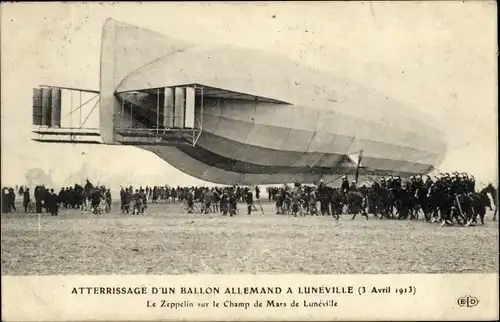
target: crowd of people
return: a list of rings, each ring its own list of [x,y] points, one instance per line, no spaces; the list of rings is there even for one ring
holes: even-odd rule
[[[91,208],[95,214],[99,212],[98,206],[101,204],[101,200],[104,200],[111,210],[111,191],[103,186],[95,189],[87,179],[87,184],[85,188],[77,184],[72,187],[62,187],[58,193],[53,189],[40,185],[35,186],[32,193],[29,187],[23,186],[19,186],[15,189],[11,187],[2,188],[2,213],[16,212],[16,190],[21,198],[24,212],[29,213],[49,213],[53,216],[58,216],[60,207],[68,209],[76,209],[80,208],[85,209]]]
[[[437,177],[416,175],[406,179],[392,175],[386,178],[370,177],[370,184],[358,187],[355,181],[349,183],[345,175],[339,188],[330,188],[322,182],[317,187],[299,185],[293,188],[286,187],[269,187],[269,200],[275,200],[277,212],[284,214],[290,213],[294,215],[314,214],[331,215],[338,219],[340,214],[348,213],[353,215],[352,220],[360,213],[367,219],[369,213],[381,219],[417,219],[421,212],[427,221],[432,222],[440,221],[442,225],[451,225],[455,222],[460,224],[471,225],[477,222],[478,215],[483,225],[486,208],[493,210],[489,196],[492,198],[495,208],[493,220],[496,220],[497,192],[491,183],[477,192],[474,176],[457,172],[452,175],[447,173]],[[318,202],[320,207],[317,209]]]
[[[189,213],[199,212],[208,213],[220,211],[224,215],[232,215],[236,214],[238,202],[245,202],[253,204],[253,193],[250,188],[238,186],[216,187],[170,187],[168,185],[161,187],[155,186],[151,188],[147,186],[143,189],[142,186],[134,191],[134,187],[120,188],[121,208],[122,213],[127,214],[143,214],[147,207],[148,199],[155,203],[162,201],[173,203],[180,201],[186,208],[182,210]],[[254,189],[256,199],[260,199],[260,190],[258,186]],[[202,204],[201,210],[197,210],[196,203]]]
[[[369,183],[360,186],[354,181],[349,183],[347,176],[343,176],[339,187],[333,188],[321,181],[317,186],[299,184],[267,187],[268,200],[275,203],[276,214],[300,216],[311,215],[330,215],[337,219],[344,214],[351,214],[353,219],[359,214],[368,219],[369,214],[381,219],[418,219],[420,212],[428,222],[440,221],[442,225],[451,225],[455,223],[470,225],[477,222],[477,216],[483,224],[486,208],[493,209],[488,194],[492,198],[495,208],[493,220],[496,220],[497,192],[491,183],[477,192],[474,176],[456,172],[451,175],[447,173],[436,177],[418,175],[403,179],[397,176],[381,177],[368,177]],[[148,202],[182,203],[182,211],[189,213],[218,213],[231,216],[238,214],[238,203],[246,203],[246,212],[249,216],[259,206],[263,212],[260,202],[260,188],[256,186],[252,188],[239,186],[209,187],[172,187],[165,185],[142,188],[124,187],[120,188],[120,209],[122,214],[143,215],[148,208]],[[56,217],[60,207],[88,209],[97,214],[110,212],[112,205],[111,191],[104,186],[94,186],[88,179],[83,187],[77,184],[72,187],[63,187],[58,193],[43,186],[35,186],[32,202],[30,188],[19,187],[18,193],[23,196],[24,211],[41,213],[43,209]],[[3,207],[2,212],[16,211],[15,203],[16,193],[13,188],[6,188],[2,190]]]

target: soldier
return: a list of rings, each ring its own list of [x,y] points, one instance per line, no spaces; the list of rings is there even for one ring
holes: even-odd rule
[[[408,189],[413,197],[416,196],[416,192],[418,189],[418,184],[417,179],[413,176],[411,176],[410,179],[409,185],[409,189]]]
[[[453,178],[451,182],[451,187],[450,185],[452,195],[462,195],[465,191],[463,190],[463,186],[460,178],[457,173]]]
[[[400,176],[396,176],[394,182],[394,189],[396,190],[400,190],[402,186],[402,181]]]
[[[349,191],[349,183],[345,174],[342,178],[341,188],[341,192],[344,194],[348,193]]]
[[[476,185],[475,179],[473,175],[471,175],[469,179],[469,191],[473,193],[475,192],[475,183]]]
[[[255,194],[256,200],[259,200],[260,198],[260,190],[259,186],[256,186],[255,189]]]
[[[389,178],[387,178],[386,183],[387,183],[387,187],[389,190],[393,190],[394,188],[394,178],[392,174],[391,174]]]
[[[380,181],[380,186],[385,189],[386,188],[388,188],[388,185],[385,179],[385,178],[382,177]]]
[[[93,214],[98,214],[98,208],[102,199],[101,190],[97,188],[94,188],[90,195],[91,199],[91,208],[93,212]]]
[[[357,191],[356,181],[354,179],[351,183],[351,185],[349,189],[349,191]]]
[[[416,179],[416,181],[419,187],[423,187],[424,183],[422,176],[423,175],[418,175]]]
[[[428,189],[432,188],[431,187],[434,183],[432,179],[429,175],[426,175],[426,180],[424,184],[427,188]]]

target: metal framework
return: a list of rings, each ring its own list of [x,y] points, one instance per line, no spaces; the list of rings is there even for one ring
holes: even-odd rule
[[[117,136],[117,142],[128,145],[174,145],[187,144],[195,147],[202,133],[203,129],[204,93],[204,86],[194,84],[192,85],[175,86],[178,87],[190,87],[195,89],[195,98],[199,97],[199,105],[195,105],[195,123],[193,128],[160,127],[160,116],[162,107],[160,101],[161,94],[164,88],[155,88],[122,92],[116,94],[121,104],[121,109],[119,115],[121,118],[119,122],[115,122],[115,126],[114,131]],[[124,94],[133,93],[156,94],[156,107],[155,111],[156,119],[156,126],[153,128],[137,127],[133,127],[133,119],[130,120],[129,124],[124,124],[126,107],[132,118],[134,105],[131,102],[127,103]]]
[[[95,111],[99,103],[99,91],[93,90],[56,86],[46,85],[40,85],[40,88],[54,88],[61,89],[61,91],[69,91],[70,95],[70,104],[72,109],[75,98],[75,92],[79,103],[77,107],[61,118],[62,120],[72,115],[77,111],[79,112],[79,121],[76,127],[72,125],[72,118],[70,118],[70,127],[37,126],[32,131],[36,136],[31,140],[44,143],[95,144],[102,144],[100,137],[100,132],[98,128],[93,128],[85,127],[85,124],[89,118]],[[82,120],[82,108],[95,100],[92,108],[83,121]],[[82,93],[92,93],[96,95],[82,103]]]

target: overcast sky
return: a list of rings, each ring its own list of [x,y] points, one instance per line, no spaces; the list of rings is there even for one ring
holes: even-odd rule
[[[468,171],[484,182],[497,180],[497,88],[496,2],[447,2],[412,2],[248,3],[180,3],[60,4],[56,3],[18,4],[1,4],[1,76],[2,184],[24,183],[26,171],[38,167],[47,173],[51,170],[55,184],[64,184],[71,175],[87,173],[101,182],[115,185],[126,181],[131,183],[159,181],[171,184],[196,184],[201,182],[173,168],[153,154],[133,147],[50,145],[31,142],[32,88],[47,84],[93,89],[99,89],[99,62],[101,27],[108,17],[149,29],[190,42],[204,44],[230,44],[258,49],[288,56],[293,59],[346,77],[432,115],[448,133],[448,154],[440,168],[444,171]],[[87,125],[97,126],[97,117],[92,117]]]

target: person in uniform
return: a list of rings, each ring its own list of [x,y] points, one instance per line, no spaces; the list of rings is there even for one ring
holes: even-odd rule
[[[462,183],[460,178],[457,173],[453,178],[452,177],[450,188],[451,188],[451,192],[453,195],[457,195],[459,196],[463,194],[464,192]]]
[[[394,178],[392,174],[391,174],[389,178],[386,179],[387,184],[387,188],[390,190],[393,190],[394,188]]]
[[[349,191],[353,191],[353,192],[357,191],[356,181],[354,179],[351,183],[351,185],[349,189]]]
[[[428,189],[432,188],[431,187],[434,183],[432,179],[429,175],[426,175],[426,180],[424,184],[427,188]]]
[[[473,194],[475,191],[475,183],[476,185],[475,179],[473,175],[471,175],[469,179],[469,192],[470,190]]]
[[[388,187],[387,183],[385,179],[385,178],[382,177],[380,180],[380,186],[385,189],[386,188]]]
[[[349,188],[350,188],[348,180],[346,175],[345,174],[342,178],[341,189],[341,193],[345,194],[349,192]]]
[[[93,214],[98,214],[98,208],[100,204],[102,198],[101,194],[101,190],[98,188],[94,188],[90,195],[91,197],[91,208],[93,212]]]

